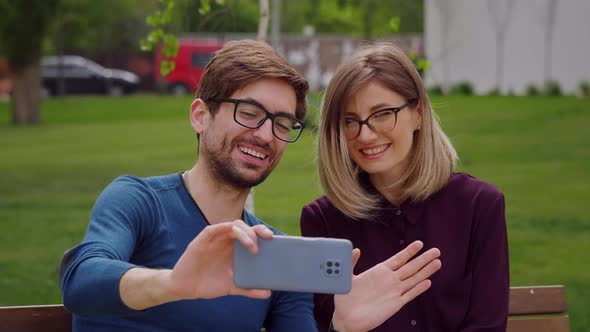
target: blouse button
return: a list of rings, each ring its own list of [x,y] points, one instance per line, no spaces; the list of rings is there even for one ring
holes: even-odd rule
[[[398,209],[396,212],[396,215],[400,216],[402,213],[402,211]]]
[[[401,240],[399,241],[400,245],[404,245],[405,243],[405,241],[403,240]]]
[[[411,320],[411,325],[414,326],[417,324],[416,320]]]

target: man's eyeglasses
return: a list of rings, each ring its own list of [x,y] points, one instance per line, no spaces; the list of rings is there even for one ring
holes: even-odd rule
[[[344,118],[343,123],[343,131],[347,140],[352,140],[358,137],[361,131],[362,125],[365,124],[374,132],[383,134],[389,132],[395,128],[397,121],[397,116],[399,112],[409,105],[413,104],[418,100],[414,99],[398,107],[387,108],[376,111],[363,120],[359,120],[348,117]]]
[[[261,105],[253,101],[226,98],[224,99],[214,99],[210,101],[220,103],[226,102],[234,104],[234,115],[233,117],[236,122],[244,127],[251,129],[255,129],[261,127],[268,118],[272,123],[272,131],[274,136],[280,140],[290,143],[295,142],[300,136],[304,127],[303,122],[291,116],[283,114],[274,114],[269,112]]]

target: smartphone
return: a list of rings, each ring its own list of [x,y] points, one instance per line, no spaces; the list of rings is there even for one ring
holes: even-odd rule
[[[235,240],[233,250],[233,277],[235,285],[242,288],[249,288],[333,294],[344,294],[350,292],[352,279],[352,244],[349,240],[328,238],[313,238],[275,235],[270,239],[264,239],[258,238],[259,253],[255,255],[248,251],[239,241]]]

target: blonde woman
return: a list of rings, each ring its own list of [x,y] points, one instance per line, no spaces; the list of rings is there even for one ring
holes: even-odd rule
[[[503,195],[495,186],[455,170],[456,152],[439,125],[418,72],[402,50],[392,44],[384,43],[361,49],[339,66],[326,91],[323,102],[318,137],[318,163],[320,179],[326,195],[304,207],[301,216],[301,231],[304,236],[346,238],[359,250],[354,255],[358,260],[354,270],[353,288],[350,294],[333,296],[315,294],[315,315],[319,330],[354,331],[370,330],[385,331],[505,331],[508,307],[509,273],[508,250]],[[423,258],[399,260],[396,265],[384,264],[398,253],[419,252],[425,250],[440,250],[440,259],[421,265],[421,270],[408,273],[408,266]],[[425,273],[432,276],[416,283],[414,279]]]

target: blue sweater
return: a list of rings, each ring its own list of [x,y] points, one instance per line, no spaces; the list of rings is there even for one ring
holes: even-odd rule
[[[265,300],[252,299],[241,296],[226,296],[209,300],[192,300],[172,302],[141,311],[135,311],[127,307],[120,298],[119,283],[122,276],[127,270],[136,266],[172,269],[187,246],[209,223],[187,191],[179,174],[158,177],[140,178],[127,176],[118,178],[105,189],[96,202],[91,215],[89,227],[81,244],[66,252],[60,267],[60,283],[65,307],[73,313],[74,331],[259,331],[264,326],[267,331],[316,331],[311,293],[272,292],[272,296]],[[248,225],[262,224],[261,220],[244,211],[244,220]]]

